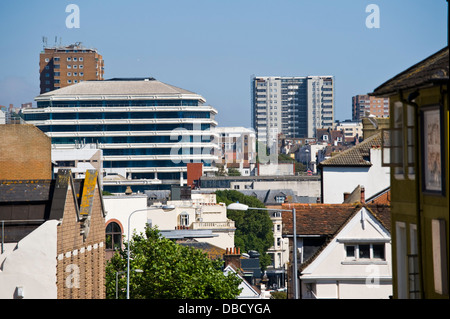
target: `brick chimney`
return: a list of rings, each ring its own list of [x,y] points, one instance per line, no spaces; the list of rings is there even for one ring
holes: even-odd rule
[[[238,269],[242,268],[241,267],[240,256],[241,258],[240,249],[235,247],[233,248],[227,248],[225,253],[223,256],[224,261],[225,263],[224,267],[226,267],[231,264],[232,265]]]

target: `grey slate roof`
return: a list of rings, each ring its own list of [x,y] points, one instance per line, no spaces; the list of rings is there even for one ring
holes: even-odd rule
[[[319,166],[371,166],[370,157],[370,149],[376,147],[376,148],[381,147],[381,133],[377,133],[369,137],[360,143],[344,151],[343,151],[320,163]]]
[[[303,196],[297,196],[292,189],[269,189],[265,190],[237,190],[245,195],[250,196],[254,196],[259,200],[266,205],[280,204],[276,202],[276,196],[283,196],[288,198],[289,202],[294,203],[316,203],[317,199],[315,198]]]

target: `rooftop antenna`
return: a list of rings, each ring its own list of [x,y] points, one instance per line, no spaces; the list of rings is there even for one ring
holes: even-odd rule
[[[43,36],[42,39],[44,49],[45,48],[47,47],[47,37]]]

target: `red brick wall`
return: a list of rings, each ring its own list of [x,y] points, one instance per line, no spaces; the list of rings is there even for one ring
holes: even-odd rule
[[[5,125],[0,125],[0,134],[1,138],[0,149],[0,180],[21,180],[48,179],[52,179],[51,152],[51,139],[40,130],[33,125],[27,124],[9,124]]]
[[[194,180],[197,180],[202,176],[203,172],[203,164],[201,163],[187,163],[187,185],[192,186],[193,186],[194,182]]]

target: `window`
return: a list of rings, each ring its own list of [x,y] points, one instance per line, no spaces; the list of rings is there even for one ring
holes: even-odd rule
[[[68,56],[67,61],[71,61],[71,58],[69,57]]]
[[[346,259],[356,261],[385,261],[385,243],[362,243],[360,244],[346,244],[345,247]]]
[[[114,222],[110,222],[107,226],[105,231],[106,235],[106,250],[120,250],[122,245],[122,233],[121,228],[118,223]]]
[[[277,196],[275,197],[276,203],[284,203],[286,197],[284,196]]]
[[[346,248],[346,257],[349,258],[354,258],[355,256],[355,246],[351,246],[347,245]]]
[[[67,76],[71,76],[72,75],[71,72],[67,72]]]
[[[402,102],[396,101],[393,106],[393,128],[387,129],[382,129],[382,133],[383,137],[382,142],[382,165],[394,167],[395,177],[397,179],[403,179],[405,178],[414,179],[414,133],[415,127],[414,123],[415,113],[415,109],[409,105],[404,105]]]
[[[77,58],[75,57],[74,56],[73,61],[77,61]]]
[[[414,224],[410,224],[410,252],[408,255],[408,273],[409,295],[409,299],[421,299],[420,284],[420,277],[418,255],[417,230],[417,226]]]
[[[67,65],[67,69],[71,69],[71,65]]]
[[[60,57],[55,57],[54,60],[55,62],[59,62],[60,61]]]
[[[423,177],[422,186],[424,192],[431,193],[438,195],[442,195],[445,194],[443,180],[443,162],[445,164],[442,139],[443,134],[441,121],[441,112],[438,106],[425,107],[421,113],[422,141],[422,147],[423,151],[422,153]]]
[[[80,56],[79,61],[83,61],[83,57],[81,57]]]
[[[372,245],[373,257],[375,259],[380,259],[384,260],[385,258],[385,253],[384,244],[374,244]]]
[[[79,65],[79,69],[83,69],[85,67],[83,65]]]
[[[446,221],[443,219],[433,219],[431,227],[432,239],[433,266],[434,284],[435,292],[444,295],[448,295],[447,258],[448,260],[446,243],[447,242],[445,232],[446,234]]]
[[[358,249],[359,251],[359,259],[370,259],[370,245],[359,245]]]
[[[186,227],[189,226],[189,216],[187,212],[184,212],[180,214],[179,219],[179,225],[182,226]]]

